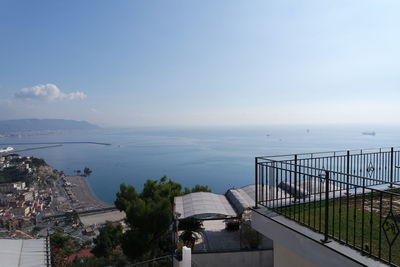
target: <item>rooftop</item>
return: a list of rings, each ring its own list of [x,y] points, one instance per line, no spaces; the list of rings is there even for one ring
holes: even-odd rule
[[[22,267],[26,266],[27,267],[46,266],[46,240],[44,239],[15,240],[11,239],[0,239],[0,252],[1,266],[16,267]]]

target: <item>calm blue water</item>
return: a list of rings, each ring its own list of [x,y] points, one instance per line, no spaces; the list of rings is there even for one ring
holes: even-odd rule
[[[222,193],[231,187],[239,187],[252,183],[254,179],[254,156],[347,149],[368,147],[395,146],[400,146],[400,127],[368,126],[302,126],[282,127],[273,127],[248,127],[180,129],[110,129],[82,132],[68,132],[60,134],[14,138],[6,138],[0,139],[0,143],[82,141],[104,142],[113,144],[111,146],[89,145],[65,145],[61,147],[24,152],[23,154],[43,158],[55,168],[71,174],[77,169],[82,169],[86,166],[92,169],[94,173],[87,179],[96,197],[106,202],[112,203],[121,183],[131,184],[140,191],[145,180],[150,179],[157,179],[165,175],[180,183],[184,186],[190,187],[196,184],[202,184],[210,186],[214,192]],[[364,136],[361,132],[375,130],[377,136]],[[13,146],[19,148],[24,146]]]

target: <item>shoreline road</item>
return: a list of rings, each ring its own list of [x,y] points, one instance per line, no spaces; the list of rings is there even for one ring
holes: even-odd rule
[[[67,176],[64,178],[65,182],[65,190],[68,196],[71,201],[73,209],[77,211],[85,211],[106,208],[112,207],[112,206],[97,199],[92,193],[86,181],[86,178],[82,176]]]

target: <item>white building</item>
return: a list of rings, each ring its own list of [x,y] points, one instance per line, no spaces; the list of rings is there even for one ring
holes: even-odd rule
[[[14,148],[10,147],[5,147],[7,148],[0,149],[0,153],[8,153],[14,150]]]

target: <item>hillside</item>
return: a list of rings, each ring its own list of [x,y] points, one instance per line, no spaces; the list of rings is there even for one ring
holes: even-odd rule
[[[20,132],[39,131],[45,131],[68,130],[82,130],[95,129],[100,128],[93,124],[83,121],[66,120],[58,119],[21,119],[19,120],[0,120],[0,133]]]

